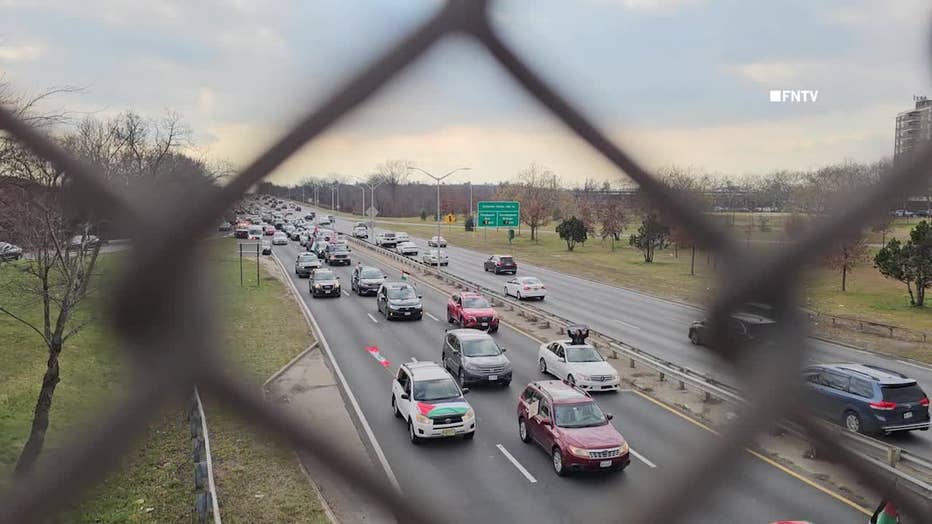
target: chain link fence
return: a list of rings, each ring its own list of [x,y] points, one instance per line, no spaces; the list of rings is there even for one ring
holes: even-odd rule
[[[745,251],[685,196],[661,184],[552,87],[503,41],[488,19],[488,0],[450,0],[442,9],[345,83],[213,196],[179,203],[167,202],[158,215],[130,204],[128,197],[106,182],[92,167],[75,158],[5,109],[0,109],[0,128],[67,173],[76,204],[122,220],[134,233],[128,268],[112,297],[111,319],[126,351],[139,368],[134,387],[115,409],[91,422],[43,466],[0,493],[0,523],[39,522],[74,503],[113,469],[145,431],[147,421],[165,403],[184,398],[194,386],[228,403],[257,426],[277,433],[389,508],[401,522],[445,522],[432,502],[401,497],[386,479],[367,476],[355,456],[262,399],[254,389],[237,381],[222,362],[208,289],[204,285],[198,249],[176,249],[191,244],[248,189],[378,91],[444,37],[457,33],[477,40],[520,87],[537,100],[572,131],[638,184],[642,192],[669,220],[688,229],[701,247],[718,252],[724,280],[710,311],[713,331],[724,341],[728,313],[749,300],[771,304],[782,327],[777,337],[778,350],[722,342],[715,349],[752,388],[747,388],[747,403],[730,429],[657,481],[631,488],[642,490],[640,506],[626,509],[626,522],[677,522],[685,519],[736,463],[735,450],[750,445],[753,438],[784,416],[800,424],[821,448],[833,450],[834,458],[877,492],[890,496],[897,491],[893,482],[833,440],[833,435],[801,414],[798,373],[808,348],[804,323],[795,312],[800,272],[841,237],[855,234],[885,210],[885,204],[927,178],[932,148],[927,148],[896,165],[883,184],[846,196],[844,209],[779,253],[765,257]],[[907,497],[896,501],[906,514],[923,515],[918,502]]]

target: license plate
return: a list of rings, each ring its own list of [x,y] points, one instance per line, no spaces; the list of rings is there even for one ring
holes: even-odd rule
[[[405,312],[405,314],[404,312],[405,316],[410,316],[411,314],[411,312]]]
[[[612,465],[612,461],[610,460],[606,461],[601,461],[599,465],[601,466],[599,467],[605,468],[609,467]]]
[[[453,429],[443,429],[441,432],[442,436],[454,436],[455,434],[455,430]]]
[[[488,325],[488,323],[487,322],[484,322],[480,323],[480,326],[483,327],[487,327]]]
[[[495,381],[498,380],[498,376],[496,375],[489,375],[488,379],[491,381]]]
[[[912,412],[906,412],[903,414],[903,418],[906,419],[912,418],[913,414]]]

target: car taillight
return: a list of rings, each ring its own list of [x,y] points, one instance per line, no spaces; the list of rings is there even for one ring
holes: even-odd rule
[[[539,288],[541,289],[545,289],[547,288],[543,285],[540,285]]]
[[[928,397],[925,397],[919,400],[919,405],[925,407],[929,407],[930,405],[930,401]]]
[[[496,266],[500,266],[502,265],[501,262],[496,262],[495,264]]]
[[[876,410],[891,410],[895,409],[897,405],[895,402],[885,401],[881,401],[877,402],[872,402],[868,405],[872,408]]]
[[[529,290],[531,289],[530,286],[525,285],[524,287],[523,285],[523,290]]]

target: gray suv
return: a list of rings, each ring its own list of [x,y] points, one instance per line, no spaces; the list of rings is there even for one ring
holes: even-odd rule
[[[384,282],[380,287],[377,293],[377,310],[389,320],[402,318],[420,320],[423,314],[422,297],[410,283],[395,281],[391,282]]]
[[[351,279],[351,289],[361,296],[370,294],[375,295],[382,284],[386,279],[384,274],[378,267],[357,265],[353,271]]]
[[[490,334],[472,329],[451,329],[444,334],[442,352],[442,362],[444,367],[457,378],[461,386],[466,386],[477,383],[492,383],[501,384],[507,387],[510,383],[512,378],[512,365],[504,354],[505,349],[499,347]]]

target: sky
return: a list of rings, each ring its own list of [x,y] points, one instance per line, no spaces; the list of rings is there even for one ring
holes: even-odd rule
[[[808,169],[843,160],[872,161],[892,154],[896,112],[911,108],[913,95],[929,95],[929,31],[932,3],[927,0],[576,0],[506,0],[492,3],[492,21],[506,42],[602,130],[646,167],[687,166],[713,174],[752,175],[783,169]],[[169,109],[183,115],[202,154],[242,167],[383,50],[432,15],[443,3],[436,0],[271,0],[127,1],[115,0],[50,1],[0,0],[0,75],[17,90],[28,93],[63,85],[82,87],[80,92],[60,96],[51,103],[102,117],[129,110],[156,118]],[[587,179],[622,181],[619,171],[575,136],[510,79],[481,46],[461,35],[450,35],[368,101],[307,146],[270,176],[274,182],[292,184],[304,178],[337,174],[349,181],[364,178],[386,159],[405,159],[435,174],[469,166],[449,181],[497,182],[510,179],[533,162],[550,168],[572,185]],[[769,102],[769,90],[819,90],[815,103]]]

